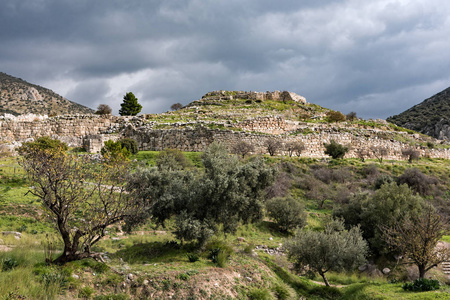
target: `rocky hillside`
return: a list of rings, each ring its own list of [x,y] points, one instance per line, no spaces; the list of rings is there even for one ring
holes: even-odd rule
[[[94,110],[66,99],[49,89],[29,83],[21,79],[0,72],[0,114],[7,113],[15,115],[25,114],[34,113],[32,114],[51,115],[74,114],[85,114],[94,113]]]
[[[439,139],[443,139],[450,140],[450,87],[416,105],[400,114],[388,118],[387,121],[391,122],[397,125],[423,133]]]

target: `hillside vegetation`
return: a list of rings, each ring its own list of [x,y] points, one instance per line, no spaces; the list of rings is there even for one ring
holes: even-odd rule
[[[49,89],[33,84],[27,82],[21,79],[0,72],[0,114],[5,113],[16,115],[34,113],[32,114],[49,115],[78,114],[85,114],[94,113],[94,110],[66,99]]]
[[[123,222],[108,227],[106,236],[93,247],[104,262],[87,259],[57,265],[45,263],[59,256],[63,244],[40,200],[28,193],[30,184],[23,170],[12,157],[0,160],[0,230],[22,232],[20,240],[11,235],[2,236],[0,258],[2,265],[0,280],[0,297],[11,299],[90,299],[233,299],[298,299],[302,297],[309,299],[445,299],[450,291],[448,286],[449,278],[442,273],[441,267],[430,270],[428,276],[441,282],[440,290],[417,293],[402,290],[403,282],[414,279],[417,275],[416,267],[401,264],[389,255],[376,255],[372,250],[369,258],[370,264],[365,271],[327,272],[328,282],[338,287],[324,287],[318,274],[294,268],[280,246],[294,234],[294,230],[283,230],[267,212],[264,218],[245,224],[240,222],[234,233],[225,234],[222,227],[199,249],[196,243],[177,238],[180,228],[175,214],[165,220],[164,225],[158,225],[155,218],[148,219],[130,232],[126,233]],[[366,160],[365,162],[354,159],[333,160],[329,163],[320,160],[266,155],[263,159],[266,167],[275,168],[277,175],[272,186],[266,189],[265,200],[289,197],[302,206],[307,216],[304,231],[321,232],[333,215],[339,214],[341,209],[352,203],[357,195],[372,196],[379,193],[381,185],[406,182],[414,195],[434,205],[441,214],[448,215],[450,166],[448,160],[424,159],[411,162]],[[181,169],[163,171],[176,173],[184,170],[202,175],[206,167],[201,153],[186,153],[174,156],[175,162],[164,152],[141,152],[133,156],[135,168],[155,171],[168,165]],[[248,156],[238,164],[251,163],[256,158]],[[214,258],[215,249],[227,255]],[[389,267],[390,272],[384,275],[379,271]]]
[[[450,88],[448,88],[429,98],[407,110],[397,115],[388,118],[387,121],[391,122],[399,126],[407,128],[441,139],[450,139],[450,133],[448,129],[450,117]]]

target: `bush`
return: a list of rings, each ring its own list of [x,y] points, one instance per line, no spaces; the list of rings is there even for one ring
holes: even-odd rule
[[[189,262],[192,262],[193,263],[199,260],[199,256],[197,254],[193,253],[188,253],[187,255]]]
[[[126,148],[122,147],[122,145],[120,141],[115,142],[111,140],[109,140],[104,142],[104,147],[101,148],[101,152],[102,156],[107,157],[111,159],[122,159],[127,158],[132,154]]]
[[[324,143],[325,150],[324,153],[331,156],[334,159],[342,159],[348,151],[349,150],[348,147],[346,147],[340,144],[333,140],[330,140],[332,141],[328,144]]]
[[[96,110],[95,114],[102,115],[109,115],[113,112],[112,111],[111,107],[105,104],[100,104],[97,108],[97,112]]]
[[[81,288],[79,291],[78,297],[81,298],[85,298],[90,299],[94,292],[94,289],[88,286],[85,287]]]
[[[249,299],[254,300],[270,300],[275,298],[273,296],[268,289],[262,288],[263,289],[258,288],[254,288],[250,290],[247,295]]]
[[[214,263],[221,267],[224,267],[230,255],[234,252],[232,248],[229,244],[222,240],[213,240],[207,244],[205,249],[209,252],[208,257]]]
[[[431,291],[439,289],[440,287],[439,281],[430,279],[423,278],[419,278],[414,281],[409,283],[405,283],[402,287],[405,291],[411,291],[418,292],[427,291]]]
[[[138,144],[134,139],[130,138],[124,138],[120,140],[120,142],[122,146],[122,148],[126,148],[132,155],[137,154],[139,150],[138,148]]]
[[[68,148],[67,144],[55,139],[51,139],[50,137],[39,137],[33,142],[27,142],[22,145],[19,149],[19,154],[28,153],[32,151],[38,151],[50,149],[60,149],[67,152]]]
[[[376,190],[380,189],[382,185],[386,184],[390,184],[390,183],[394,182],[394,180],[391,176],[384,174],[380,176],[375,180],[374,186]]]
[[[328,122],[339,122],[344,121],[346,120],[346,116],[341,113],[342,112],[336,111],[329,111],[326,115]]]
[[[19,264],[19,263],[15,258],[11,257],[7,258],[5,258],[2,262],[2,271],[6,271],[11,270],[18,266]]]
[[[428,176],[422,173],[419,169],[415,168],[410,168],[412,169],[408,169],[398,178],[399,184],[406,184],[415,192],[422,196],[431,195],[433,191],[434,187],[438,182],[436,178]]]
[[[273,218],[281,230],[288,231],[297,227],[301,228],[306,225],[307,215],[304,211],[304,206],[300,203],[294,199],[289,197],[285,198],[277,197],[279,198],[273,198],[267,201],[266,206],[267,212],[270,217]]]

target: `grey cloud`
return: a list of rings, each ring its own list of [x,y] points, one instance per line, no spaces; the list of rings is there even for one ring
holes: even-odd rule
[[[450,59],[445,53],[450,47],[450,3],[444,0],[428,1],[361,0],[313,1],[232,0],[228,1],[202,0],[159,1],[79,0],[3,0],[0,5],[0,29],[0,38],[5,46],[0,47],[0,70],[38,84],[54,84],[58,86],[57,82],[73,82],[64,89],[69,99],[94,108],[100,103],[110,104],[117,112],[124,92],[131,91],[140,96],[145,112],[163,112],[176,102],[186,104],[210,90],[219,89],[258,90],[291,90],[307,97],[309,101],[343,111],[360,110],[359,115],[365,117],[386,117],[407,108],[441,90],[431,91],[430,87],[442,89],[448,87]]]

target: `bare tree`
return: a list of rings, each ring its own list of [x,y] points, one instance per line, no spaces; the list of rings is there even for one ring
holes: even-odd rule
[[[443,219],[436,213],[433,207],[428,206],[420,214],[406,219],[400,223],[396,223],[391,227],[383,227],[384,236],[388,244],[398,250],[405,255],[409,262],[414,264],[418,267],[420,279],[424,277],[427,271],[442,262],[450,259],[450,249],[443,246],[438,246],[438,243],[446,229]]]
[[[176,103],[172,105],[171,105],[170,109],[174,111],[178,110],[184,107],[183,106],[181,103]]]
[[[282,147],[282,143],[279,139],[273,138],[269,138],[271,139],[266,140],[265,144],[266,148],[270,155],[270,156],[274,156]]]
[[[232,153],[242,156],[242,158],[246,157],[244,156],[252,152],[254,152],[254,146],[251,144],[242,140],[240,141],[238,141],[232,148]]]
[[[109,115],[113,112],[112,111],[111,107],[105,104],[100,104],[99,106],[98,104],[97,111],[96,110],[95,114],[102,115]]]
[[[288,152],[289,157],[292,157],[293,154],[297,155],[299,158],[303,150],[305,150],[305,146],[302,142],[298,141],[296,142],[292,142],[286,143],[285,148]]]
[[[369,155],[369,151],[367,149],[363,148],[359,148],[358,150],[357,148],[356,154],[361,161],[364,162],[366,157],[370,156]]]
[[[412,163],[413,160],[419,160],[420,156],[420,152],[417,150],[413,148],[408,148],[406,149],[402,149],[402,156],[408,158],[408,162],[411,163]]]
[[[357,119],[357,115],[356,112],[353,111],[349,113],[346,116],[346,120],[353,121],[356,119]]]
[[[38,147],[35,142],[24,144],[19,151],[24,156],[20,162],[33,186],[28,192],[40,199],[44,208],[49,212],[50,219],[57,228],[64,243],[64,252],[53,262],[62,263],[89,257],[98,257],[98,255],[91,252],[91,247],[104,236],[106,227],[137,214],[140,210],[138,205],[130,193],[125,193],[125,185],[128,172],[128,165],[126,161],[115,160],[111,162],[94,162],[87,156],[83,155],[79,156],[65,152],[63,148],[57,145],[53,148],[46,148]]]
[[[383,162],[383,158],[388,154],[388,151],[386,147],[380,146],[372,146],[370,149],[372,153],[381,164]]]

